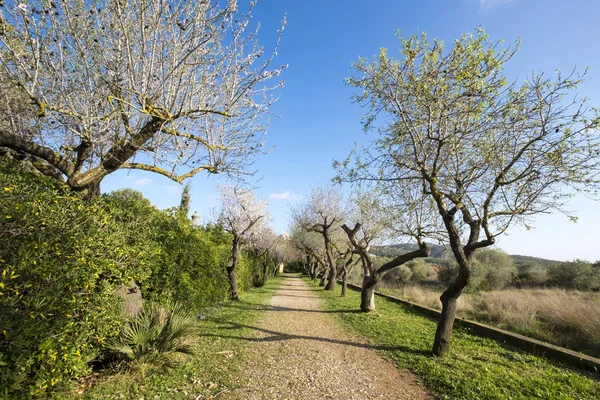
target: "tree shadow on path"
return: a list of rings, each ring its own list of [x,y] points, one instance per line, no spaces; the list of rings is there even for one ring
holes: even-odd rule
[[[420,355],[431,356],[431,350],[421,350],[399,345],[395,346],[375,345],[338,339],[334,339],[316,336],[301,335],[285,333],[249,325],[240,324],[226,321],[219,321],[219,322],[230,326],[222,328],[224,330],[237,330],[248,329],[252,331],[265,333],[269,336],[261,337],[244,336],[236,335],[212,334],[203,335],[209,337],[216,337],[224,339],[242,340],[252,342],[272,342],[294,340],[305,340],[344,345],[349,346],[384,351],[398,351]],[[321,312],[316,310],[310,310],[312,311]],[[291,309],[295,311],[299,310]]]

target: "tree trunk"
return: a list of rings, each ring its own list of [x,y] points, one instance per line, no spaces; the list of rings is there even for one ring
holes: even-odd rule
[[[459,273],[456,279],[440,297],[442,304],[442,309],[439,321],[437,326],[433,348],[433,354],[437,356],[442,356],[448,353],[450,349],[453,326],[456,317],[457,305],[457,301],[463,290],[468,284],[470,277],[470,261],[467,261],[467,265],[459,266]]]
[[[263,271],[262,284],[264,285],[266,282],[268,278],[268,262],[264,263],[263,264]]]
[[[238,238],[234,236],[232,244],[232,261],[231,266],[227,267],[228,278],[231,291],[230,300],[239,300],[238,291],[238,286],[236,274],[236,268],[238,263],[239,253],[239,242]]]
[[[347,283],[348,275],[347,271],[345,271],[343,272],[342,281],[342,286],[341,297],[345,297],[346,295],[347,287]]]
[[[375,287],[377,283],[377,278],[366,275],[363,279],[363,283],[361,293],[361,300],[360,309],[364,312],[375,312],[375,300],[374,302],[375,294]]]
[[[329,273],[327,285],[326,285],[324,290],[334,290],[336,286],[337,281],[336,280],[337,276],[337,272],[335,266],[331,266],[329,269]]]
[[[319,286],[325,286],[328,271],[324,269],[323,274],[320,280]]]

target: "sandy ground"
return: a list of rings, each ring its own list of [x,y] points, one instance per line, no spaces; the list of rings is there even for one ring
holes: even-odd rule
[[[408,371],[398,369],[390,362],[384,359],[366,342],[345,331],[333,316],[323,310],[316,292],[311,291],[306,283],[296,276],[289,276],[271,300],[271,305],[264,318],[253,326],[258,335],[248,340],[256,341],[251,350],[251,355],[245,363],[241,377],[242,389],[234,393],[223,394],[222,398],[235,399],[291,399],[295,400],[324,399],[432,399],[418,379]]]

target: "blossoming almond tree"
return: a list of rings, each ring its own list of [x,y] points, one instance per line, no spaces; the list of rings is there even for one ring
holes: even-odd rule
[[[257,41],[258,29],[251,28],[250,23],[254,1],[246,12],[240,12],[234,0],[221,7],[216,1],[150,0],[68,0],[64,1],[34,0],[23,3],[6,0],[0,8],[0,68],[37,109],[37,116],[10,115],[11,124],[2,124],[0,131],[0,146],[28,155],[37,169],[78,191],[97,195],[102,178],[119,169],[140,169],[157,173],[179,182],[200,172],[227,173],[236,176],[248,173],[253,156],[262,152],[269,107],[276,99],[274,89],[282,85],[277,77],[285,66],[273,69],[272,64],[279,39],[271,55],[266,54]]]
[[[250,190],[237,188],[230,185],[216,187],[217,188],[222,206],[218,219],[218,223],[228,232],[233,236],[232,241],[232,251],[230,263],[226,266],[231,292],[231,300],[238,300],[238,285],[236,271],[239,259],[239,253],[242,245],[248,242],[252,235],[259,231],[269,218],[267,208],[267,202],[264,200],[256,199],[254,193]]]

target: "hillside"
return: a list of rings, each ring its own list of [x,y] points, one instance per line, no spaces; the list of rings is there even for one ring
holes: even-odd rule
[[[396,244],[377,246],[372,247],[372,253],[379,257],[396,257],[403,254],[417,249],[417,245],[413,243],[405,243],[401,244]],[[562,263],[562,261],[554,260],[522,255],[508,255],[513,259],[515,266],[519,267],[521,265],[535,263],[545,267],[549,267],[555,264]],[[430,244],[431,252],[430,257],[426,259],[426,262],[431,263],[435,263],[440,259],[444,258],[444,253],[447,249],[447,247],[443,245]]]

